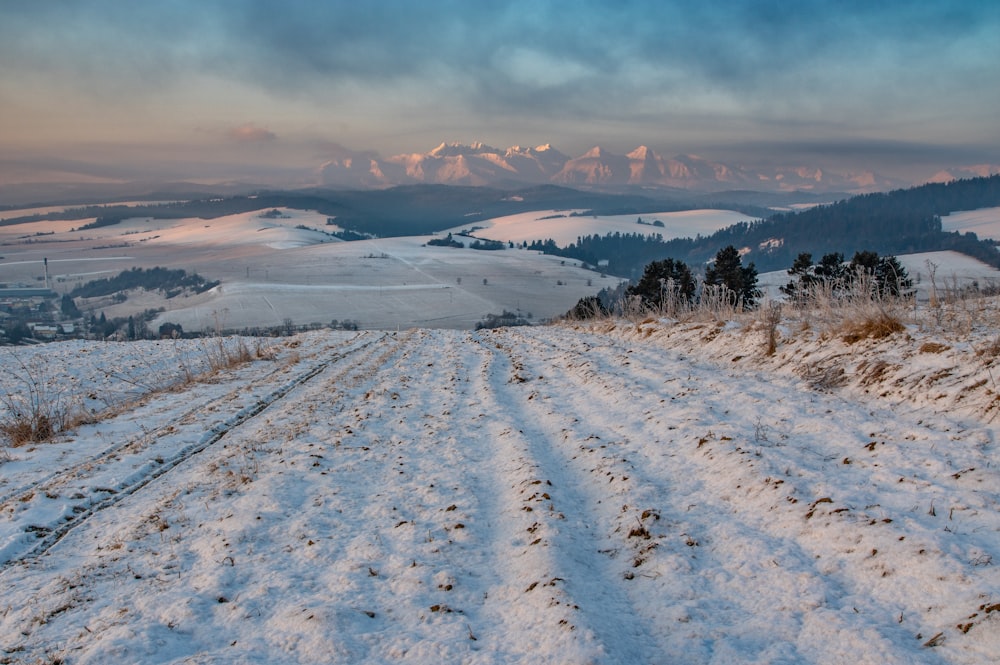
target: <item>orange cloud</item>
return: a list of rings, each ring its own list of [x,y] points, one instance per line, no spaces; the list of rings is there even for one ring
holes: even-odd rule
[[[247,123],[231,129],[228,133],[230,138],[239,142],[253,143],[254,142],[266,142],[275,140],[278,136],[266,128],[260,127],[252,123]]]

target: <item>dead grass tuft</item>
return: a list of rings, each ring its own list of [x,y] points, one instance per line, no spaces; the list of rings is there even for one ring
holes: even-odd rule
[[[31,443],[37,443],[50,440],[55,434],[58,428],[49,416],[43,413],[34,414],[21,412],[9,413],[0,424],[0,433],[14,448]]]
[[[252,361],[258,356],[251,350],[243,338],[236,338],[228,343],[225,338],[214,338],[213,343],[205,347],[205,352],[210,369],[214,372],[234,368]]]
[[[778,330],[778,326],[781,322],[782,318],[782,305],[778,302],[770,302],[763,308],[763,321],[765,329],[765,354],[772,357],[776,352],[780,334]]]
[[[897,333],[904,331],[905,327],[899,319],[884,310],[879,310],[860,320],[849,320],[845,322],[842,335],[843,341],[848,344],[853,344],[866,339],[883,339]]]
[[[976,350],[976,354],[981,357],[988,358],[995,358],[1000,356],[1000,337],[997,337],[990,343]]]
[[[49,377],[43,364],[27,364],[14,354],[15,366],[7,371],[13,379],[14,389],[0,393],[0,435],[12,446],[16,447],[50,440],[69,423],[71,410],[54,380]]]

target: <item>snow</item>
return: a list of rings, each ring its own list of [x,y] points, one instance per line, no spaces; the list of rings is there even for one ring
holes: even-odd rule
[[[84,222],[50,221],[0,228],[0,242],[5,244],[0,269],[0,282],[32,284],[42,278],[42,259],[47,257],[54,287],[60,294],[99,276],[136,266],[181,268],[221,282],[222,286],[204,294],[167,299],[155,293],[130,293],[127,302],[116,304],[107,298],[78,303],[87,314],[125,317],[161,307],[167,310],[151,325],[154,329],[165,321],[182,325],[186,331],[215,330],[220,320],[231,329],[282,325],[287,318],[297,325],[351,320],[366,328],[451,327],[472,328],[488,314],[516,310],[537,320],[562,315],[582,297],[616,285],[620,280],[580,268],[579,262],[524,250],[485,251],[424,246],[430,236],[343,242],[328,235],[327,217],[315,212],[279,208],[279,218],[264,217],[266,209],[208,220],[131,218],[113,226],[70,232]],[[24,237],[55,232],[41,237]]]
[[[582,269],[576,261],[520,249],[490,251],[424,246],[429,237],[406,237],[320,245],[296,250],[286,261],[270,258],[264,271],[255,266],[249,282],[240,273],[247,263],[235,259],[230,267],[218,262],[215,270],[227,269],[229,277],[220,287],[203,296],[177,301],[154,322],[179,322],[186,330],[213,329],[212,321],[223,317],[227,328],[278,325],[287,317],[299,324],[351,319],[366,328],[391,329],[419,326],[472,328],[490,312],[517,311],[536,320],[562,315],[582,297],[618,284],[621,280]]]
[[[552,238],[560,247],[576,242],[579,237],[591,235],[603,236],[609,233],[639,233],[649,236],[660,234],[665,239],[711,234],[721,229],[751,218],[742,213],[726,210],[702,209],[698,210],[620,215],[581,215],[582,210],[562,210],[534,211],[486,220],[450,229],[451,233],[459,233],[475,228],[474,236],[519,244],[523,242],[543,241]],[[663,226],[651,226],[654,221],[662,222]],[[646,224],[636,223],[641,218]]]
[[[279,217],[268,217],[261,210],[231,215],[208,220],[199,220],[183,219],[164,226],[159,220],[150,220],[157,228],[157,235],[147,240],[152,244],[212,246],[221,245],[228,248],[241,245],[263,245],[273,249],[286,249],[333,241],[331,237],[324,233],[324,229],[335,230],[335,227],[325,227],[326,217],[312,211],[305,211],[279,207]]]
[[[940,298],[950,294],[960,294],[963,290],[977,285],[982,289],[1000,287],[1000,270],[971,257],[954,251],[936,251],[901,255],[897,257],[912,281],[917,300],[928,301],[933,291]],[[770,299],[781,299],[780,287],[788,283],[790,279],[786,269],[759,274],[759,287]]]
[[[981,238],[1000,239],[1000,207],[993,207],[953,213],[942,217],[942,229],[948,232],[957,231],[963,233],[972,232]]]
[[[439,663],[639,663],[980,663],[992,661],[1000,648],[1000,574],[994,560],[1000,549],[994,323],[959,332],[931,326],[927,315],[894,337],[848,344],[819,324],[784,322],[777,355],[764,355],[762,327],[751,318],[734,322],[617,321],[495,330],[320,331],[268,341],[254,362],[194,379],[220,344],[256,344],[239,338],[134,343],[67,342],[0,353],[0,381],[8,395],[20,393],[25,369],[69,403],[107,411],[49,443],[7,449],[0,471],[0,645],[7,662]]]

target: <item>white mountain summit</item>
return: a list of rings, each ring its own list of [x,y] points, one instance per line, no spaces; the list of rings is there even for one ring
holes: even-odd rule
[[[623,156],[599,146],[595,146],[579,157],[571,158],[548,144],[531,147],[513,146],[501,149],[482,143],[443,142],[427,153],[402,154],[382,159],[369,152],[354,152],[339,148],[317,171],[318,185],[339,187],[384,187],[408,184],[445,184],[479,186],[503,186],[553,183],[579,187],[612,187],[633,186],[678,188],[707,191],[740,188],[770,191],[787,191],[791,190],[857,192],[876,191],[904,185],[869,172],[855,173],[837,173],[815,167],[797,166],[757,169],[713,161],[689,154],[666,158],[643,144]]]

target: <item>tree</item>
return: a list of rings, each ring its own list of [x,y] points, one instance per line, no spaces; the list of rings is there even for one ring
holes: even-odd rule
[[[177,324],[169,322],[165,322],[159,326],[158,330],[160,338],[178,338],[183,336],[183,330],[181,324]]]
[[[913,286],[912,280],[905,269],[894,255],[880,258],[876,274],[876,278],[884,295],[896,297],[908,295]]]
[[[670,308],[671,304],[689,304],[694,301],[696,292],[696,282],[688,266],[682,261],[669,258],[647,264],[643,274],[637,283],[627,288],[626,295],[639,297],[641,305],[645,309],[662,311]]]
[[[912,288],[912,281],[908,276],[906,269],[901,265],[895,256],[881,257],[874,251],[862,251],[856,253],[852,259],[848,271],[848,275],[851,281],[855,283],[866,278],[871,281],[870,288],[874,291],[873,295],[881,297],[898,297],[904,294]]]
[[[780,287],[780,291],[790,298],[794,302],[801,302],[808,298],[812,286],[818,281],[816,276],[811,254],[804,252],[799,254],[793,263],[792,267],[787,270],[787,274],[792,277],[792,281]]]
[[[856,252],[849,264],[845,264],[843,255],[839,253],[827,253],[817,265],[813,265],[809,254],[801,253],[787,273],[795,279],[780,289],[794,301],[801,303],[812,296],[817,287],[823,287],[832,298],[842,298],[861,289],[867,290],[868,294],[880,297],[897,297],[906,294],[912,287],[912,282],[905,269],[894,256],[880,257],[875,251],[866,250]]]
[[[739,252],[733,245],[729,245],[718,252],[713,263],[706,269],[705,282],[706,286],[724,287],[732,305],[737,305],[741,303],[744,308],[752,308],[756,306],[756,302],[760,295],[760,291],[757,287],[758,275],[755,265],[751,263],[747,266],[743,266]]]
[[[67,294],[62,296],[61,303],[61,312],[65,317],[73,319],[80,318],[82,314],[76,305],[73,298]]]
[[[859,270],[870,275],[874,275],[877,269],[879,262],[879,256],[875,251],[860,251],[855,253],[850,263],[851,272],[858,272]]]
[[[824,255],[818,264],[813,265],[811,254],[803,252],[797,256],[791,268],[786,271],[793,280],[780,288],[781,292],[790,298],[794,303],[801,304],[814,297],[818,289],[824,289],[835,297],[841,297],[849,287],[849,270],[844,264],[843,254],[837,253],[829,253]]]
[[[580,299],[577,303],[567,314],[567,318],[581,320],[585,320],[606,315],[607,311],[603,304],[598,296],[587,296]]]
[[[8,341],[13,344],[17,344],[24,339],[32,337],[32,331],[22,320],[7,327],[6,334]]]
[[[816,267],[814,272],[818,282],[831,287],[836,291],[843,289],[848,278],[847,269],[844,264],[844,255],[838,252],[825,254],[822,258],[820,262]]]

